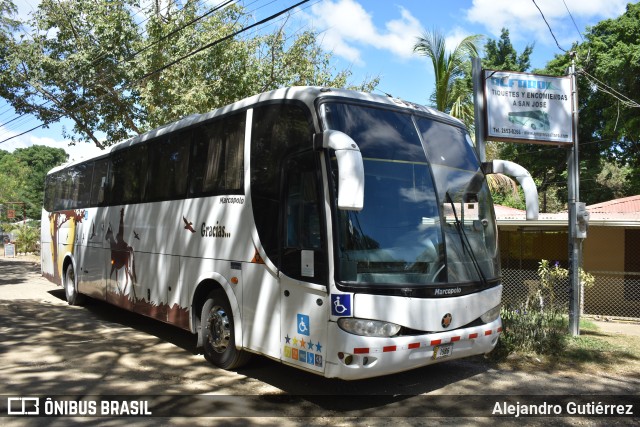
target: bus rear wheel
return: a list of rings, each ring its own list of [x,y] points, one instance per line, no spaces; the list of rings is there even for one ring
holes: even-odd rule
[[[221,292],[211,292],[207,298],[202,310],[201,323],[202,327],[204,354],[205,358],[211,363],[223,369],[235,369],[244,365],[249,361],[250,355],[247,351],[239,350],[235,347],[235,340],[233,314],[229,303],[225,295]]]
[[[69,305],[82,305],[84,302],[84,296],[77,291],[75,272],[73,265],[74,264],[70,264],[65,271],[64,278],[64,287],[66,299]]]

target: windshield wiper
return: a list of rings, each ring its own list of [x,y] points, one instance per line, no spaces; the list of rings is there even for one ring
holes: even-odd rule
[[[473,265],[482,283],[483,287],[486,287],[488,283],[474,253],[471,245],[469,241],[466,233],[464,229],[464,224],[462,224],[458,218],[456,209],[455,204],[452,199],[448,191],[446,193],[446,197],[448,201],[452,208],[454,216],[455,222],[456,227],[460,236],[461,243],[463,248],[467,251],[471,259]]]

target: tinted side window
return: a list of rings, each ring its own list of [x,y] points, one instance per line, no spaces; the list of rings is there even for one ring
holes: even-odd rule
[[[112,184],[111,191],[110,204],[118,205],[122,204],[137,203],[144,199],[144,192],[146,184],[147,168],[147,154],[146,145],[138,145],[136,146],[116,151],[112,157],[112,166],[110,176]]]
[[[100,206],[108,203],[107,194],[108,173],[109,167],[109,159],[105,158],[106,159],[97,160],[95,163],[93,177],[91,183],[91,206]]]
[[[50,212],[54,210],[54,203],[55,197],[56,181],[55,174],[51,174],[46,176],[45,182],[45,186],[43,206],[46,211]]]
[[[244,190],[244,159],[245,113],[231,116],[200,126],[194,131],[191,168],[191,180],[189,194],[193,196],[208,194],[242,194]]]
[[[168,139],[157,140],[150,143],[150,162],[149,185],[146,200],[151,201],[175,199],[184,197],[186,193],[189,163],[189,149],[190,137],[189,133],[180,133],[172,136]]]
[[[253,115],[251,155],[251,173],[252,203],[255,222],[261,242],[271,260],[278,265],[278,238],[277,227],[279,215],[280,199],[280,179],[285,159],[289,154],[310,148],[313,130],[312,122],[305,109],[297,105],[285,104],[278,104],[255,108]]]
[[[59,179],[59,194],[58,199],[56,205],[56,210],[67,210],[73,207],[74,202],[73,197],[73,176],[70,170],[65,170],[60,172]]]
[[[92,161],[91,163],[87,163],[81,164],[75,167],[74,188],[76,195],[75,199],[76,201],[75,208],[85,208],[90,205],[91,187],[94,165]]]

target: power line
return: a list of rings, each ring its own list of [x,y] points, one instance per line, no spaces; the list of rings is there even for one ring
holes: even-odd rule
[[[117,65],[125,61],[130,61],[138,55],[148,49],[165,40],[180,31],[196,23],[205,17],[218,10],[238,0],[226,0],[210,9],[202,15],[194,19],[166,35],[144,47],[140,50],[132,54],[127,58],[121,61],[115,61],[116,65]],[[97,64],[109,54],[105,52],[94,59],[82,69],[78,70],[79,73]],[[21,113],[15,118],[4,123],[0,124],[1,128],[17,119],[32,113]],[[37,107],[42,108],[52,103],[50,99],[42,103]],[[172,3],[171,1],[163,8],[158,10],[159,13],[164,10],[168,10]],[[140,13],[141,9],[132,15],[133,18]],[[150,17],[143,20],[141,24],[150,19]],[[144,28],[137,34],[142,35]],[[27,83],[33,86],[28,80]],[[29,35],[24,30],[25,35]],[[27,120],[32,120],[31,118]]]
[[[597,89],[603,92],[608,94],[613,97],[619,101],[624,105],[630,108],[640,108],[640,104],[628,97],[612,88],[601,81],[587,72],[583,69],[579,69],[578,72],[588,78],[591,82],[595,84]]]
[[[125,59],[120,61],[116,61],[116,65],[126,61],[130,61],[136,56],[151,47],[192,25],[207,16],[225,6],[237,1],[238,0],[226,0],[210,9],[202,15],[193,19],[193,20],[164,36],[160,39],[144,47],[140,50],[132,54]],[[31,121],[37,119],[34,117],[27,117],[33,113],[21,113],[16,117],[0,125],[2,127],[18,119],[22,119],[26,117],[26,121]],[[93,60],[83,69],[85,70],[92,66],[96,65],[98,62],[106,57],[108,53],[104,53]],[[22,135],[39,128],[47,125],[47,123],[44,123],[18,135],[15,135],[0,142],[1,143]],[[50,99],[46,99],[43,103],[37,106],[37,108],[43,108],[54,102]],[[159,10],[160,11],[166,10],[170,7],[172,2],[169,2],[165,7]],[[26,83],[35,88],[37,92],[41,92],[28,81]],[[140,10],[131,16],[134,17],[141,12]],[[250,5],[255,3],[259,0],[256,0],[248,4]],[[137,34],[142,35],[144,28]],[[148,18],[142,21],[143,23],[151,18]],[[56,120],[63,116],[60,114]],[[276,0],[272,0],[269,4]],[[123,91],[126,87],[122,89]]]
[[[584,38],[577,25],[567,5],[565,0],[563,0],[563,2],[568,13],[579,35],[583,42],[584,42]]]
[[[551,34],[558,48],[562,51],[566,53],[567,51],[560,46],[556,37],[551,28],[551,27],[539,6],[538,5],[535,0],[532,0],[534,4],[539,11]]]
[[[205,45],[167,64],[166,64],[151,72],[146,74],[140,79],[133,84],[135,84],[140,82],[145,79],[162,71],[198,53],[234,37],[250,29],[263,24],[280,16],[301,5],[309,2],[311,0],[303,0],[266,18],[239,30]]]
[[[297,7],[310,1],[311,0],[303,0],[293,5],[273,14],[268,17],[241,29],[229,35],[223,37],[205,45],[161,67],[145,75],[141,78],[129,84],[122,87],[117,91],[121,93],[129,89],[143,80],[164,70],[196,54],[216,45],[232,38],[238,35],[281,16]],[[12,136],[1,141],[0,144],[40,128],[48,124],[49,123],[43,123],[17,135]],[[64,115],[59,115],[57,119],[61,118]]]

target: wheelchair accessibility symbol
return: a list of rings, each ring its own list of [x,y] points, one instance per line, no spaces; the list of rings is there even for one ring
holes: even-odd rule
[[[337,316],[351,316],[351,295],[345,294],[331,294],[331,307],[332,315]]]
[[[309,324],[309,316],[307,315],[301,314],[297,314],[297,331],[299,334],[308,336],[310,335]]]

